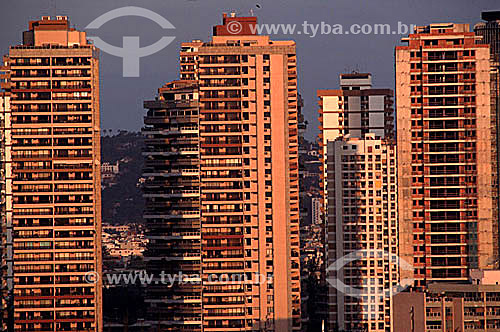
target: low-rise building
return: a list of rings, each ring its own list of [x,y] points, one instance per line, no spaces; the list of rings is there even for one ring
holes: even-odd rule
[[[394,322],[394,332],[415,332],[446,331],[459,332],[500,331],[500,270],[488,270],[484,271],[474,270],[470,273],[471,284],[438,283],[430,284],[425,292],[410,292],[400,293],[394,296],[394,308],[393,317],[397,318]]]

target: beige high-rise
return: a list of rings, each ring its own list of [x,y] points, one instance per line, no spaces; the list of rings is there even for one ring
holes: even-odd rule
[[[323,196],[326,215],[326,276],[328,283],[328,331],[391,331],[393,321],[390,312],[392,308],[392,293],[399,280],[398,269],[396,163],[395,145],[392,139],[394,135],[392,89],[372,89],[371,74],[365,73],[340,74],[340,90],[318,90],[319,97],[323,166]],[[343,268],[333,268],[339,263]],[[345,266],[340,262],[346,259]]]
[[[30,22],[28,31],[24,32],[23,44],[11,47],[2,65],[2,86],[6,91],[1,109],[3,122],[2,149],[2,218],[3,266],[2,295],[5,300],[2,304],[5,326],[17,332],[44,331],[102,331],[101,283],[88,283],[87,272],[101,272],[100,157],[99,94],[99,67],[98,50],[87,42],[85,33],[71,28],[66,17],[59,16]]]
[[[479,23],[474,26],[474,33],[481,38],[477,42],[481,44],[487,44],[490,46],[491,76],[491,80],[490,84],[491,88],[491,105],[492,137],[492,151],[497,153],[492,156],[496,158],[494,165],[496,168],[496,177],[494,181],[493,195],[496,200],[496,217],[499,221],[496,226],[500,231],[500,188],[498,176],[500,173],[500,118],[498,115],[500,111],[500,11],[487,12],[482,13],[481,17],[485,21]],[[500,238],[497,238],[498,243]]]
[[[328,266],[327,277],[330,284],[329,295],[331,325],[336,326],[341,331],[391,331],[392,321],[390,313],[392,309],[392,296],[399,281],[397,234],[397,206],[395,146],[392,142],[378,139],[372,134],[367,134],[362,138],[341,138],[329,143],[327,160],[328,166]],[[339,270],[333,269],[332,264],[346,257],[352,257],[356,261],[347,263]],[[343,286],[354,287],[352,291]]]

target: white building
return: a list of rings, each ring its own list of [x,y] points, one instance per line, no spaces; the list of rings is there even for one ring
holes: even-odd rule
[[[317,225],[321,224],[323,222],[322,219],[322,199],[318,197],[314,197],[312,198],[311,199],[311,212],[312,216],[311,221],[312,219],[312,224]]]
[[[334,145],[328,155],[328,177],[327,181],[328,195],[328,227],[327,231],[328,249],[327,267],[342,259],[355,255],[356,261],[346,264],[340,272],[333,269],[326,272],[331,285],[329,293],[329,303],[333,304],[330,317],[336,321],[340,330],[351,331],[371,331],[384,332],[391,328],[390,311],[392,303],[392,291],[399,281],[397,210],[396,169],[395,147],[392,143],[376,139],[374,134],[368,134],[363,138],[340,138],[330,144]],[[344,284],[359,292],[359,297],[352,296],[351,292],[343,289]]]
[[[392,254],[397,254],[396,170],[394,147],[391,142],[394,137],[393,91],[389,89],[372,89],[371,74],[365,73],[340,74],[341,90],[318,90],[320,108],[323,200],[325,215],[325,247],[327,267],[348,255],[359,250],[370,250],[374,253],[386,251]],[[397,269],[388,258],[362,257],[359,261],[349,265],[337,275],[336,271],[328,271],[326,277],[330,280],[328,330],[365,331],[386,331],[392,328],[390,317],[391,300],[383,298],[385,287],[398,283],[399,277]],[[347,296],[345,291],[338,291],[342,283],[353,287],[363,294],[360,298]]]
[[[115,161],[117,162],[115,164],[111,164],[108,162],[103,163],[101,166],[101,170],[102,174],[118,174],[119,172],[119,161]]]

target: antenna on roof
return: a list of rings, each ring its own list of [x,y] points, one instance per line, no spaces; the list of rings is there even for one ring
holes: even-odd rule
[[[228,16],[231,17],[235,17],[243,15],[242,11],[241,11],[234,9],[230,9],[228,12]]]
[[[52,16],[56,16],[57,14],[57,5],[56,1],[58,0],[50,0],[50,8],[49,13],[50,11]]]

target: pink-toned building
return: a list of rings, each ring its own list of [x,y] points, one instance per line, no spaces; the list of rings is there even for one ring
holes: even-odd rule
[[[150,242],[145,255],[149,271],[156,272],[166,269],[171,273],[186,272],[197,283],[180,285],[169,288],[161,285],[148,288],[149,320],[162,331],[293,331],[299,331],[301,327],[299,253],[298,111],[296,54],[294,41],[271,41],[269,36],[252,35],[250,26],[257,22],[255,17],[238,17],[232,15],[223,17],[223,25],[214,28],[214,35],[209,42],[196,41],[183,43],[180,55],[180,81],[170,82],[160,89],[156,100],[145,102],[148,113],[145,119],[146,156],[145,183],[146,211]],[[235,282],[219,282],[227,276],[236,278]],[[241,26],[241,31],[235,30],[233,26]]]
[[[396,47],[396,80],[399,234],[400,257],[414,265],[413,270],[401,271],[401,279],[414,278],[417,289],[424,289],[428,284],[436,282],[464,282],[468,280],[470,269],[490,269],[498,258],[498,224],[495,199],[496,159],[495,115],[491,108],[490,89],[490,46],[477,44],[478,39],[467,24],[445,23],[419,27],[403,41],[408,45]]]
[[[492,145],[496,152],[496,162],[492,164],[496,169],[496,173],[500,175],[500,117],[497,115],[500,111],[500,11],[486,11],[481,13],[481,17],[484,21],[474,25],[474,31],[476,35],[480,37],[477,43],[482,44],[487,44],[490,46],[491,64],[491,80],[490,84],[491,90],[491,114],[493,139],[495,140]],[[495,180],[496,181],[493,192],[497,204],[496,211],[497,215],[496,218],[500,220],[500,192],[500,187],[497,176]],[[500,229],[500,221],[496,227]]]
[[[5,253],[2,257],[3,274],[2,293],[3,298],[2,309],[8,331],[22,332],[43,331],[102,331],[101,282],[89,283],[88,272],[101,274],[100,155],[99,90],[99,54],[97,49],[87,41],[85,33],[71,28],[67,17],[59,16],[55,18],[44,17],[40,20],[30,22],[28,31],[24,32],[22,44],[11,47],[0,69],[3,89],[7,90],[9,96],[0,107],[2,115],[2,149],[1,161],[3,180],[2,197],[2,233]]]

